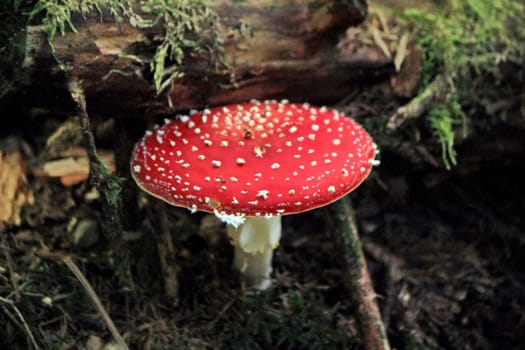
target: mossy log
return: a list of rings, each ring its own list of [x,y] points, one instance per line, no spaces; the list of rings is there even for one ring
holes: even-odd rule
[[[230,0],[212,2],[213,10],[217,15],[218,23],[216,35],[221,47],[219,58],[197,52],[186,54],[180,69],[182,77],[173,79],[171,84],[159,94],[154,87],[150,65],[158,38],[163,35],[161,26],[144,29],[131,26],[126,22],[116,23],[113,17],[103,9],[101,13],[73,16],[72,21],[77,31],[55,36],[52,42],[54,48],[53,52],[41,27],[28,27],[26,57],[16,87],[0,101],[4,109],[14,105],[41,110],[62,110],[69,105],[66,86],[69,76],[81,81],[90,117],[153,117],[172,114],[176,111],[247,100],[272,98],[325,103],[337,101],[368,82],[391,73],[394,67],[376,46],[345,39],[346,29],[362,22],[367,12],[366,1],[336,2],[327,0],[303,2],[288,0],[278,2],[253,0],[241,2]]]

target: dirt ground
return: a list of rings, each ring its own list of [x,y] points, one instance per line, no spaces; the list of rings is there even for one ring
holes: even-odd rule
[[[343,284],[344,267],[338,255],[327,211],[322,209],[283,218],[283,239],[274,256],[273,288],[261,294],[244,294],[238,277],[231,267],[233,253],[224,228],[213,216],[165,206],[140,191],[124,172],[117,172],[123,191],[122,214],[124,230],[121,235],[110,235],[104,230],[109,221],[102,198],[88,182],[88,162],[78,121],[49,111],[28,114],[10,110],[9,121],[0,131],[0,349],[69,349],[106,350],[117,349],[108,325],[112,321],[131,349],[363,349],[356,327],[355,306]],[[525,130],[508,121],[523,118],[523,109],[517,108],[512,119],[484,116],[495,121],[485,128],[481,122],[476,131],[456,144],[458,164],[451,169],[413,161],[401,150],[384,139],[383,130],[370,130],[373,137],[382,140],[381,163],[350,197],[390,343],[396,349],[522,349],[525,330],[525,284],[523,247],[525,243]],[[118,154],[125,134],[131,139],[144,132],[133,121],[91,120],[97,149],[110,170],[121,169],[127,155]],[[349,112],[366,126],[368,120],[394,108],[388,100],[378,101],[371,89],[337,107]],[[159,250],[163,245],[159,231],[169,232],[174,248],[166,258],[178,276],[178,296],[175,301],[165,284]],[[433,139],[416,142],[419,151],[439,155],[439,144]],[[108,314],[104,316],[93,304],[98,298]],[[407,130],[417,134],[417,126]]]

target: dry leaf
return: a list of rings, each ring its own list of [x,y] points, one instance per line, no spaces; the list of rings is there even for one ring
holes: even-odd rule
[[[387,45],[384,41],[378,29],[374,27],[371,27],[372,35],[375,44],[380,48],[387,58],[391,59],[393,57],[392,56],[389,49]]]
[[[0,222],[4,222],[17,225],[21,224],[21,210],[24,205],[34,203],[34,197],[28,186],[25,171],[24,160],[20,151],[16,150],[4,154],[0,153]]]
[[[397,73],[398,72],[399,72],[404,61],[407,55],[407,51],[409,34],[408,33],[404,33],[401,37],[397,46],[396,53],[394,60],[394,65]]]

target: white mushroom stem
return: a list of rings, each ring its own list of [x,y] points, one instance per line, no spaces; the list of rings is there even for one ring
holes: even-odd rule
[[[244,223],[240,225],[237,229],[231,225],[227,225],[227,231],[235,248],[234,253],[234,267],[241,273],[242,279],[248,288],[259,290],[266,290],[271,284],[270,275],[272,271],[272,261],[273,251],[279,244],[282,229],[280,216],[275,216],[271,217],[246,217]]]

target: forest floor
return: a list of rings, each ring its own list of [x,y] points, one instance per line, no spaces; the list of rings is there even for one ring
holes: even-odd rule
[[[75,148],[54,150],[62,159],[77,161],[65,167],[84,169],[76,174],[51,176],[43,158],[49,138],[59,128],[72,128],[64,118],[28,119],[0,133],[0,188],[5,199],[0,204],[0,215],[9,218],[9,223],[0,225],[0,349],[117,349],[105,320],[91,302],[95,293],[131,349],[362,349],[353,312],[355,306],[343,284],[344,273],[324,208],[283,218],[283,239],[274,256],[273,288],[257,295],[244,293],[231,267],[233,253],[224,228],[213,216],[160,205],[152,198],[140,193],[137,203],[123,203],[123,211],[138,209],[135,228],[125,230],[123,237],[104,237],[100,225],[103,216],[99,195],[86,183],[86,155]],[[381,165],[375,168],[369,178],[350,195],[369,267],[392,349],[522,349],[521,335],[525,333],[525,258],[522,253],[525,242],[525,156],[524,131],[501,122],[457,144],[458,164],[449,171],[441,166],[415,166],[388,147],[381,154]],[[167,297],[154,232],[158,229],[157,210],[165,210],[176,253],[171,262],[178,267],[179,294],[177,302]],[[343,107],[347,110],[367,110],[359,122],[392,109],[391,102],[373,97],[374,106],[369,106],[373,92],[365,91]],[[101,155],[111,165],[115,144],[111,121],[98,124],[97,143]],[[94,287],[92,292],[80,283],[74,268]],[[134,186],[131,180],[123,178],[123,187]]]
[[[343,272],[323,209],[283,218],[284,236],[274,258],[274,287],[261,295],[244,295],[231,268],[232,250],[223,228],[213,217],[201,214],[191,215],[187,210],[166,207],[177,255],[175,261],[179,268],[180,301],[176,306],[165,296],[153,231],[157,226],[151,198],[142,195],[141,225],[132,232],[127,232],[118,249],[108,246],[96,224],[101,216],[98,198],[82,184],[66,187],[57,179],[30,177],[26,191],[34,196],[33,204],[22,209],[19,225],[6,229],[1,238],[0,303],[4,349],[25,349],[31,341],[28,337],[29,330],[43,349],[96,349],[110,338],[104,323],[69,268],[56,257],[70,255],[91,284],[115,323],[133,348],[156,349],[183,348],[194,349],[359,349],[352,304],[343,284]],[[525,278],[523,274],[524,216],[525,168],[522,161],[525,150],[507,146],[520,143],[524,135],[511,130],[501,130],[489,140],[457,149],[463,160],[454,170],[412,171],[394,156],[382,153],[382,163],[365,183],[351,195],[367,258],[392,346],[399,349],[520,349],[518,334],[524,334]],[[485,158],[484,152],[498,152]]]

